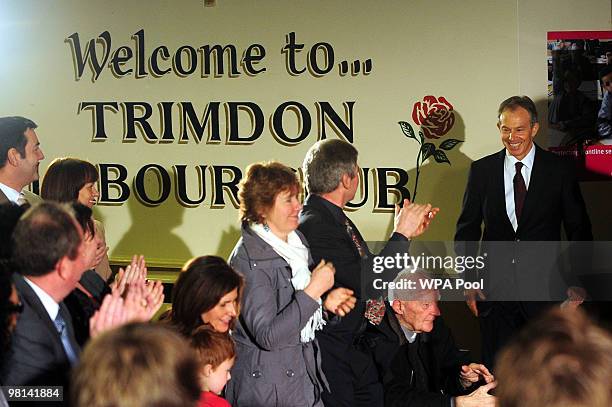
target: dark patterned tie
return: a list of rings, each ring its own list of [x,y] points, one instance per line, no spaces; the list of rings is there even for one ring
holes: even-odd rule
[[[375,325],[379,325],[383,319],[386,309],[384,301],[381,299],[369,299],[366,303],[366,309],[364,315],[368,321]],[[345,222],[347,232],[354,244],[361,258],[367,257],[367,251],[365,250],[364,245],[356,233],[349,220],[346,217]]]
[[[513,179],[514,191],[515,212],[517,220],[517,224],[520,219],[522,212],[527,190],[525,182],[521,172],[521,168],[525,165],[521,162],[515,162],[516,173]]]

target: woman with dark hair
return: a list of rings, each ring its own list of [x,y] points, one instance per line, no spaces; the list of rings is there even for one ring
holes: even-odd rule
[[[97,168],[88,161],[67,157],[54,159],[47,169],[41,185],[41,197],[46,200],[51,200],[59,202],[77,202],[89,208],[93,208],[99,196],[96,184],[99,178]],[[103,225],[94,219],[95,233],[98,239],[95,268],[96,272],[107,282],[112,272],[109,263]]]
[[[232,328],[239,313],[239,307],[243,286],[243,278],[221,258],[216,256],[201,256],[190,260],[184,266],[174,286],[172,294],[172,309],[165,319],[187,338],[197,328],[206,324],[218,332],[228,332]]]
[[[90,319],[101,306],[104,296],[111,292],[111,288],[96,272],[93,268],[95,264],[95,254],[98,243],[98,237],[95,233],[95,227],[93,222],[91,209],[79,203],[75,203],[72,205],[74,212],[75,218],[83,231],[83,256],[87,265],[87,269],[82,275],[76,287],[63,301],[67,307],[73,320],[75,337],[80,346],[84,346],[90,336],[89,323]]]
[[[327,386],[320,364],[320,358],[315,335],[326,323],[327,311],[343,317],[355,306],[355,299],[351,290],[344,288],[333,289],[335,271],[332,264],[323,261],[311,271],[312,261],[306,240],[297,230],[301,204],[298,198],[300,185],[294,172],[289,168],[277,162],[252,164],[239,185],[240,217],[242,224],[242,235],[231,256],[230,264],[245,276],[246,281],[240,321],[233,335],[237,346],[237,360],[226,390],[226,399],[233,405],[322,407],[321,393]]]

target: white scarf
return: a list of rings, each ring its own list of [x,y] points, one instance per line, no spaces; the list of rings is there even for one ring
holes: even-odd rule
[[[289,234],[286,242],[279,238],[271,231],[265,229],[263,225],[255,223],[251,223],[250,229],[272,247],[275,252],[288,262],[292,272],[292,277],[291,282],[295,290],[302,290],[307,287],[310,281],[311,273],[308,266],[308,248],[305,247],[297,233],[293,231]],[[319,306],[301,331],[301,342],[306,343],[315,339],[315,330],[321,330],[325,324],[322,313],[321,300],[318,299]]]

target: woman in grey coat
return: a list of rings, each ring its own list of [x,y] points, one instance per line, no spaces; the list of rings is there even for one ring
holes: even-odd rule
[[[232,253],[230,263],[246,280],[239,323],[233,335],[237,348],[237,358],[226,391],[226,398],[233,407],[272,407],[277,406],[302,407],[323,406],[320,395],[326,382],[320,367],[315,332],[325,325],[327,311],[342,317],[354,307],[355,299],[351,290],[340,288],[332,290],[334,269],[332,265],[323,261],[310,272],[311,259],[306,240],[297,230],[300,205],[298,198],[300,186],[293,170],[279,163],[251,164],[240,186],[242,236]]]

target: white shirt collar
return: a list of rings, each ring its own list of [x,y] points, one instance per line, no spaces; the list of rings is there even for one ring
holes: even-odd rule
[[[417,332],[414,332],[410,330],[403,325],[400,324],[401,329],[409,343],[414,343],[415,339],[416,341]]]
[[[33,290],[40,300],[50,317],[52,321],[54,321],[59,311],[59,304],[55,302],[55,300],[41,288],[33,282],[26,277],[23,278]]]
[[[534,143],[532,143],[531,149],[524,158],[520,160],[528,169],[532,169],[535,155],[536,148]],[[515,163],[520,161],[510,154],[506,148],[505,161],[508,167],[514,168]]]
[[[10,201],[17,204],[20,196],[21,192],[14,189],[0,182],[0,188],[7,198]]]

